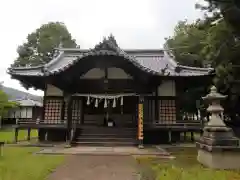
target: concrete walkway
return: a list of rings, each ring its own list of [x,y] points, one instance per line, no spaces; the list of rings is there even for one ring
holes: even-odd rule
[[[63,165],[58,167],[55,172],[54,172],[49,176],[49,180],[139,180],[140,178],[136,168],[136,162],[132,156],[105,156],[101,155],[97,156],[83,155],[72,155],[68,157],[66,161]]]

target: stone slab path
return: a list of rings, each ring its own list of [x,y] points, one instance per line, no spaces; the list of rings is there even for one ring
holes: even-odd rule
[[[39,152],[37,153],[44,154],[57,154],[76,155],[153,155],[158,156],[164,158],[169,158],[170,154],[162,148],[160,147],[145,147],[144,149],[140,149],[136,147],[131,146],[127,147],[99,147],[81,146],[76,146],[78,147],[73,147],[69,148],[59,147],[45,148],[43,149]]]
[[[49,180],[140,180],[136,167],[136,163],[135,159],[131,156],[116,156],[112,155],[112,156],[97,155],[93,156],[89,155],[71,155],[67,157],[66,161],[63,165],[58,167],[49,177]]]

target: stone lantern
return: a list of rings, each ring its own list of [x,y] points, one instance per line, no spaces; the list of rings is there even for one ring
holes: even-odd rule
[[[204,131],[203,135],[196,143],[198,150],[198,156],[197,158],[200,163],[208,167],[220,169],[240,169],[240,154],[239,141],[234,135],[232,129],[226,126],[222,118],[222,114],[224,110],[222,106],[220,105],[220,101],[225,99],[227,97],[217,92],[217,87],[213,86],[210,93],[202,98],[209,103],[209,107],[207,109],[208,112],[211,113],[211,117],[206,125],[203,130]]]
[[[224,111],[223,107],[221,106],[220,101],[225,99],[227,96],[221,94],[217,92],[217,88],[214,86],[211,87],[211,92],[206,96],[202,98],[204,100],[208,102],[209,104],[209,108],[208,106],[207,110],[211,115],[211,117],[208,123],[206,128],[205,126],[205,129],[214,128],[221,128],[225,129],[227,128],[221,117],[221,116]]]

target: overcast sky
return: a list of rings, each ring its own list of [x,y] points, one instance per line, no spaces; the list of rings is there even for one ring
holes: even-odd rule
[[[103,36],[107,36],[111,33],[114,35],[120,47],[125,49],[130,48],[134,49],[141,48],[161,48],[164,42],[164,38],[172,35],[174,27],[179,20],[187,19],[192,21],[202,16],[202,13],[195,9],[195,3],[200,1],[194,0],[37,0],[2,0],[0,3],[0,51],[1,55],[0,72],[0,81],[4,81],[4,85],[10,87],[25,91],[27,91],[19,85],[18,81],[10,79],[9,75],[7,75],[6,70],[17,56],[16,51],[17,47],[25,41],[27,34],[33,31],[44,23],[51,21],[59,21],[64,22],[72,35],[77,41],[81,48],[91,48],[97,43],[102,40]],[[40,91],[29,90],[30,93],[41,95],[44,94]]]

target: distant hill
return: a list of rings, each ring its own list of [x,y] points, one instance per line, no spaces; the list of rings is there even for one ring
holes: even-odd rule
[[[44,99],[40,96],[35,95],[28,93],[15,89],[9,87],[1,86],[2,90],[9,96],[9,100],[24,99],[22,98],[28,97],[30,99],[37,101],[42,102],[42,99]]]

